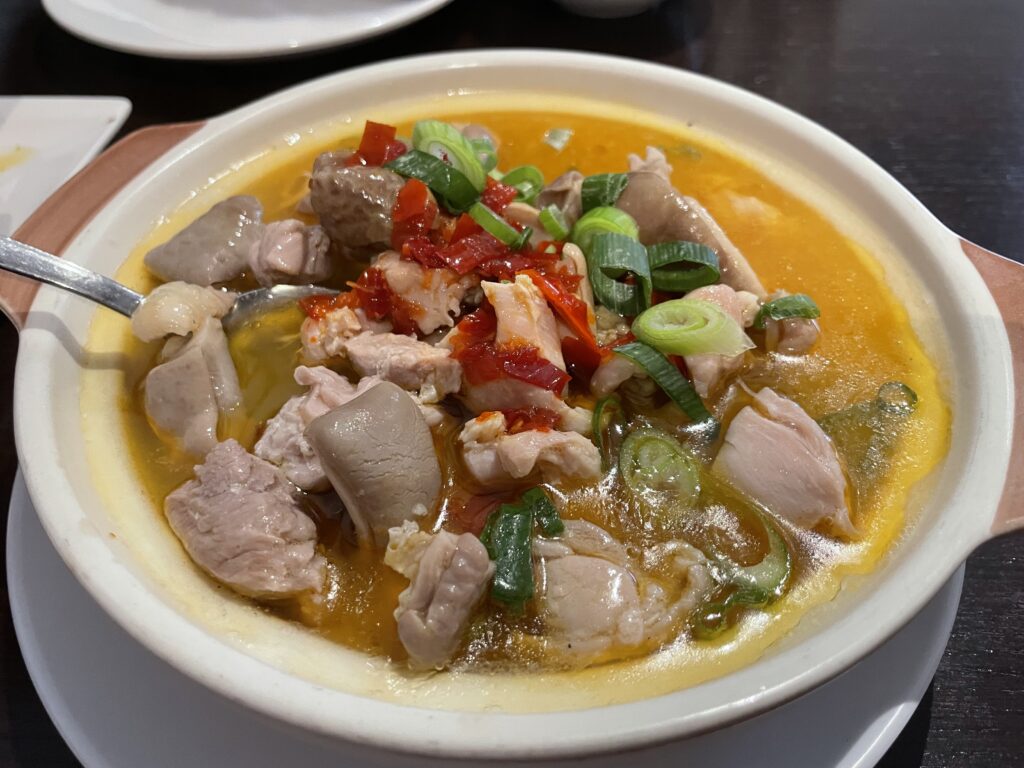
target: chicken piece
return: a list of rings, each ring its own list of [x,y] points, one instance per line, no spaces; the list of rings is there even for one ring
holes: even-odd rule
[[[495,343],[500,346],[512,346],[527,345],[536,348],[540,357],[550,362],[564,371],[565,367],[555,318],[544,297],[531,279],[525,275],[517,275],[514,282],[502,283],[485,281],[480,284],[486,297],[494,308],[497,320]]]
[[[441,488],[441,474],[430,431],[417,404],[406,392],[390,382],[381,382],[354,398],[312,421],[304,434],[320,460],[331,484],[343,501],[354,526],[361,545],[383,547],[387,545],[388,529],[424,515],[435,507]]]
[[[351,384],[346,378],[323,366],[312,367],[300,366],[294,370],[294,379],[298,384],[309,387],[307,392],[290,398],[274,417],[268,421],[260,438],[254,448],[255,455],[280,467],[289,481],[303,490],[311,492],[321,492],[329,489],[330,485],[319,459],[303,433],[314,419],[349,401],[381,381],[376,377],[365,377],[356,385]]]
[[[735,487],[777,514],[803,528],[812,529],[827,521],[835,531],[846,536],[855,535],[846,498],[846,480],[832,443],[815,421],[796,403],[780,396],[769,388],[764,388],[755,396],[752,404],[743,408],[731,421],[712,469]]]
[[[765,344],[767,350],[786,355],[803,355],[810,351],[816,342],[820,334],[820,327],[817,320],[808,318],[787,318],[780,320],[768,319],[766,323]],[[789,295],[786,291],[776,291],[769,298],[773,300]]]
[[[328,255],[330,242],[323,228],[317,225],[307,226],[294,218],[267,223],[260,239],[251,246],[248,257],[249,266],[254,277],[261,286],[272,286],[278,284],[300,284],[321,282],[331,275],[332,267]]]
[[[295,498],[291,487],[276,467],[248,453],[233,439],[219,444],[209,452],[203,464],[196,467],[196,478],[185,483],[165,497],[164,510],[169,524],[194,562],[214,578],[241,594],[259,598],[281,598],[307,591],[321,591],[325,576],[325,560],[316,553],[316,527]]]
[[[751,292],[762,300],[766,295],[766,291],[746,259],[704,207],[694,199],[682,195],[660,174],[648,171],[636,171],[628,174],[629,180],[615,206],[631,215],[639,226],[639,238],[644,245],[681,240],[699,242],[714,250],[719,259],[722,282],[738,291],[743,290]]]
[[[654,146],[647,146],[644,159],[632,152],[628,156],[629,171],[634,172],[651,172],[661,177],[667,182],[671,183],[671,176],[673,168],[662,151]]]
[[[646,375],[640,367],[630,359],[623,356],[614,354],[601,362],[591,378],[590,387],[592,394],[599,398],[606,397],[615,391],[628,380],[637,375]]]
[[[230,310],[236,298],[237,293],[175,281],[158,286],[146,296],[132,314],[131,325],[134,335],[142,341],[150,342],[168,335],[186,336],[198,330],[207,318],[221,318]]]
[[[262,206],[256,198],[249,196],[235,196],[218,203],[167,242],[152,249],[144,257],[145,266],[155,275],[165,281],[179,281],[204,286],[230,281],[240,276],[247,267],[249,251],[262,235]]]
[[[203,456],[217,444],[216,430],[219,414],[233,411],[241,402],[241,389],[220,320],[208,317],[190,338],[172,337],[165,345],[158,364],[146,376],[144,386],[144,406],[148,419],[158,433],[169,437],[192,455]]]
[[[452,327],[468,291],[479,285],[479,277],[472,275],[460,276],[450,269],[430,269],[412,261],[402,260],[399,254],[393,251],[387,251],[379,255],[372,265],[382,272],[390,290],[412,306],[411,314],[420,332],[425,335],[429,334],[440,328]]]
[[[557,178],[544,188],[539,194],[535,204],[541,209],[553,204],[560,209],[570,228],[582,214],[582,184],[585,177],[578,170],[570,170]]]
[[[573,274],[583,277],[576,291],[577,296],[587,303],[589,309],[588,316],[590,320],[591,330],[596,330],[595,302],[585,257],[581,249],[573,243],[565,243],[563,247],[562,256],[570,265]]]
[[[463,445],[463,457],[467,470],[481,486],[492,487],[511,485],[535,473],[539,474],[543,482],[556,484],[567,479],[592,480],[601,476],[600,453],[591,441],[578,433],[549,430],[529,430],[509,435],[505,416],[499,412],[487,412],[467,422],[458,438]]]
[[[345,343],[350,339],[363,333],[376,334],[389,333],[392,329],[390,322],[369,320],[361,308],[354,309],[342,307],[330,311],[320,318],[308,317],[303,321],[300,332],[304,360],[313,363],[319,363],[334,357],[345,356]]]
[[[435,403],[444,399],[448,394],[458,392],[461,386],[462,372],[460,363],[451,357],[450,350],[419,341],[407,336],[388,333],[384,334],[362,334],[344,342],[344,350],[353,367],[362,376],[374,375],[408,390],[419,392],[420,399],[425,403]]]
[[[476,536],[466,532],[458,536],[446,531],[430,534],[420,531],[415,523],[407,521],[402,526],[391,528],[384,562],[410,580],[410,585],[399,595],[397,608],[394,613],[401,642],[409,654],[411,667],[422,669],[442,669],[448,663],[460,644],[471,617],[483,597],[495,569],[484,546]]]
[[[516,379],[504,378],[477,385],[470,385],[464,382],[461,393],[461,398],[465,406],[475,413],[479,414],[489,411],[499,411],[533,407],[550,410],[559,415],[559,429],[588,435],[591,429],[592,411],[579,407],[571,407],[551,391]]]
[[[344,162],[351,153],[341,151],[321,154],[314,163],[310,181],[310,203],[331,241],[359,255],[389,247],[392,229],[392,211],[399,192],[404,184],[404,179],[391,171],[380,167],[345,166]]]
[[[748,327],[753,323],[759,309],[759,303],[757,297],[747,291],[736,291],[725,284],[700,287],[687,294],[684,298],[707,301],[714,304],[722,309],[743,328]],[[683,356],[691,376],[696,392],[703,398],[707,398],[725,378],[739,369],[743,365],[744,353],[732,356],[705,354]],[[750,341],[750,347],[755,346]]]

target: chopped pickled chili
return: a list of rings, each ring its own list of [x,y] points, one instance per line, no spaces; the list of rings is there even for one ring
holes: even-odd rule
[[[476,270],[483,264],[511,255],[510,249],[488,233],[481,231],[458,239],[442,251],[442,256],[451,269],[461,275],[465,275]]]
[[[455,243],[470,235],[482,233],[483,231],[479,224],[468,214],[462,213],[455,221],[453,229],[448,240],[449,245]]]
[[[319,320],[326,316],[331,311],[345,307],[354,308],[359,306],[357,297],[351,292],[344,292],[336,295],[324,294],[304,297],[298,301],[299,307],[308,317]]]
[[[359,165],[380,166],[406,153],[408,149],[404,143],[396,139],[397,129],[393,126],[370,121],[366,121],[363,134],[357,151],[348,158],[345,164],[349,166]]]
[[[401,334],[415,333],[417,329],[415,318],[422,314],[422,307],[403,298],[392,291],[383,272],[374,266],[364,271],[353,287],[352,292],[355,296],[359,306],[363,309],[369,319],[378,321],[389,318],[395,332]]]
[[[428,236],[418,235],[404,241],[400,247],[401,256],[405,259],[415,261],[427,268],[446,268],[447,264],[441,256],[439,248]]]
[[[566,372],[540,356],[537,348],[528,345],[500,346],[489,341],[464,347],[453,353],[453,357],[461,362],[466,380],[472,385],[479,385],[504,378],[512,378],[557,393],[562,392],[570,377]]]
[[[539,431],[550,431],[556,428],[560,421],[559,414],[549,409],[532,406],[501,411],[506,419],[507,430],[509,434],[517,434],[521,432],[534,430]]]
[[[409,178],[399,192],[392,213],[393,227],[391,241],[394,248],[401,249],[406,240],[415,237],[426,237],[433,226],[438,212],[438,206],[426,185],[417,179]]]
[[[588,304],[566,287],[560,273],[552,274],[542,274],[533,269],[526,269],[523,273],[530,277],[552,308],[572,331],[580,341],[599,354],[599,350],[590,320],[591,311]]]
[[[481,195],[481,202],[496,213],[502,213],[507,206],[516,198],[518,192],[514,187],[507,185],[501,183],[492,178],[488,177],[485,189]]]
[[[453,356],[467,347],[485,342],[493,341],[496,333],[496,315],[492,306],[485,299],[476,310],[463,316],[455,327],[455,332],[450,337]]]

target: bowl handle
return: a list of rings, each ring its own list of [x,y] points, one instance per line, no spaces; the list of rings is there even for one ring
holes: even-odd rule
[[[1015,398],[1010,463],[1001,501],[992,525],[992,534],[996,535],[1024,527],[1024,265],[986,250],[962,238],[961,247],[985,281],[1002,315],[1011,348]]]
[[[59,256],[72,240],[106,203],[140,172],[165,153],[202,127],[203,122],[149,126],[129,134],[105,150],[51,195],[14,233],[14,238]],[[5,272],[0,272],[0,311],[7,315],[20,331],[22,327],[40,283]]]

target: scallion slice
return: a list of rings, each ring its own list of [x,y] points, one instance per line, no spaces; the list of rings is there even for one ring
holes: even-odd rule
[[[677,406],[694,422],[708,422],[716,431],[718,423],[707,410],[691,384],[680,372],[662,353],[642,342],[631,342],[613,349],[615,353],[625,356],[637,363],[662,389]]]
[[[489,174],[496,168],[498,160],[496,149],[493,143],[490,139],[483,137],[468,139],[484,171]]]
[[[546,185],[543,175],[537,167],[532,165],[523,165],[515,168],[504,174],[500,180],[502,184],[513,187],[517,190],[518,194],[516,199],[529,203],[533,201]]]
[[[570,231],[565,218],[561,211],[556,205],[552,204],[541,210],[539,214],[539,221],[546,231],[554,240],[563,241],[569,236]]]
[[[652,501],[651,495],[669,495],[673,506],[683,505],[689,508],[696,501],[700,490],[700,466],[693,454],[671,435],[659,429],[648,428],[635,430],[628,435],[622,445],[619,455],[619,472],[627,487],[641,499]]]
[[[595,296],[600,303],[617,314],[628,316],[638,315],[650,304],[652,291],[645,247],[636,240],[624,234],[605,232],[593,236],[586,254],[589,277]],[[617,279],[631,273],[635,280],[633,284],[622,282]]]
[[[628,214],[614,207],[599,207],[589,211],[576,221],[570,233],[570,240],[579,246],[584,253],[588,255],[594,235],[607,232],[620,234],[636,240],[638,236],[639,230],[635,220]],[[643,260],[647,262],[646,252]]]
[[[686,293],[697,288],[717,283],[720,277],[720,269],[718,257],[711,248],[695,242],[677,241],[647,246],[653,285],[657,290],[675,293]]]
[[[793,318],[799,318],[814,319],[820,317],[820,309],[810,297],[804,294],[795,294],[782,297],[769,301],[762,305],[754,321],[754,326],[759,329],[765,329],[768,319],[779,320]]]
[[[529,227],[519,231],[487,206],[480,202],[474,202],[468,211],[469,216],[487,232],[504,244],[517,250],[522,248],[529,239],[532,231]]]
[[[691,355],[702,354],[716,354],[733,357],[755,346],[737,322],[728,313],[712,302],[696,299],[683,298],[662,302],[647,309],[634,320],[632,330],[637,338],[665,354]]]
[[[571,129],[563,128],[552,128],[544,133],[543,141],[557,151],[562,151],[574,133]]]
[[[413,149],[386,164],[385,167],[406,178],[415,178],[426,184],[441,200],[450,211],[457,213],[465,212],[479,197],[478,191],[464,174],[449,164],[428,153]]]
[[[421,120],[414,125],[412,137],[413,148],[417,150],[431,155],[449,164],[464,175],[470,182],[478,193],[484,190],[486,179],[486,171],[477,156],[477,149],[460,131],[450,124],[435,120]]]
[[[581,190],[582,210],[586,212],[597,207],[611,206],[615,204],[628,182],[628,174],[620,173],[605,173],[590,176],[584,179]]]
[[[610,395],[598,401],[594,409],[592,420],[592,432],[593,440],[600,453],[602,461],[602,469],[607,472],[611,467],[614,459],[618,454],[618,448],[622,440],[625,429],[625,418],[620,399],[615,395]]]

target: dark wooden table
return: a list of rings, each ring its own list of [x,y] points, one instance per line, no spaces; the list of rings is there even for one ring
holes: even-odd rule
[[[706,73],[774,99],[829,127],[878,160],[956,232],[1002,254],[1020,258],[1024,249],[1024,2],[1011,0],[668,0],[659,10],[628,21],[601,22],[569,16],[545,0],[520,0],[514,3],[461,0],[412,27],[362,45],[305,58],[250,64],[173,63],[142,59],[95,48],[63,32],[47,18],[37,0],[0,0],[0,94],[124,95],[135,104],[125,132],[148,124],[205,118],[308,78],[380,59],[422,52],[489,46],[566,47],[635,56]],[[969,559],[960,613],[943,662],[924,701],[881,765],[936,768],[1024,766],[1024,563],[1018,562],[1024,541],[1011,537],[987,544]],[[5,581],[0,626],[0,768],[78,765],[44,712],[27,676],[11,627]],[[0,512],[6,530],[7,500],[16,465],[10,403],[17,338],[10,325],[0,320]]]

